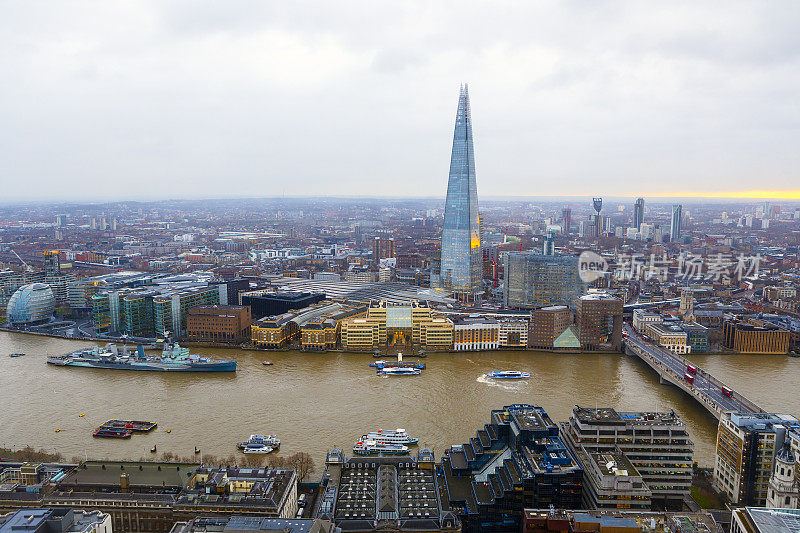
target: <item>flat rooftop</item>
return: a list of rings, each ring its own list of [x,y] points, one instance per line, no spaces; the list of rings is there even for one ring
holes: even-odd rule
[[[742,427],[750,429],[766,429],[767,426],[778,425],[784,425],[788,427],[798,425],[798,421],[794,416],[786,414],[766,413],[748,413],[744,414],[738,413],[731,413],[730,417],[732,423],[738,427]]]
[[[684,425],[680,418],[672,412],[619,412],[612,408],[605,407],[598,408],[577,407],[573,409],[573,415],[582,423],[602,425],[604,424],[619,425],[631,424],[640,425]]]
[[[752,523],[757,529],[753,530],[758,532],[781,533],[795,533],[800,530],[800,510],[796,510],[782,509],[784,510],[747,507],[746,512]]]
[[[198,517],[187,523],[179,523],[174,526],[170,533],[221,532],[242,532],[257,531],[289,533],[312,533],[332,530],[324,527],[320,521],[313,519],[294,519],[268,518],[253,516],[233,516],[229,518],[220,518]]]
[[[59,489],[80,487],[103,486],[119,487],[122,474],[127,474],[130,486],[142,488],[148,487],[159,488],[181,488],[185,486],[191,475],[201,465],[197,463],[128,462],[120,461],[87,461],[70,472],[58,484]]]
[[[374,300],[384,300],[391,304],[406,304],[418,300],[425,300],[437,303],[455,303],[455,300],[437,291],[399,282],[376,282],[370,283],[335,281],[294,278],[282,278],[273,282],[282,289],[321,292],[326,294],[327,298],[345,300],[356,302],[368,303]]]
[[[536,409],[525,409],[523,410],[514,410],[510,412],[511,418],[520,429],[527,430],[544,430],[553,425],[552,422],[546,414]]]
[[[556,426],[544,409],[540,407],[527,404],[512,404],[501,409],[491,410],[491,417],[494,423],[503,424],[509,422],[513,422],[520,430],[535,431],[547,431]]]
[[[630,476],[639,476],[640,474],[636,468],[624,454],[610,453],[590,453],[589,456],[593,462],[597,465],[601,473],[605,476],[615,476],[619,475]]]
[[[319,296],[319,293],[300,291],[289,290],[285,291],[267,292],[247,293],[241,295],[242,297],[275,301],[283,301],[292,302],[301,301],[308,298]]]

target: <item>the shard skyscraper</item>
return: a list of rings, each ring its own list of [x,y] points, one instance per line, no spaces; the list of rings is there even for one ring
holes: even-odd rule
[[[461,86],[457,111],[446,200],[442,238],[440,271],[435,286],[451,291],[462,301],[473,301],[482,291],[482,251],[480,239],[479,220],[471,115],[467,84]]]

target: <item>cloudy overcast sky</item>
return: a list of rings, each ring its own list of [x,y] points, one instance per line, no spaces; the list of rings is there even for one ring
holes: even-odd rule
[[[263,1],[45,2],[0,0],[0,182],[5,200],[38,198],[91,199],[307,195],[444,196],[459,86],[469,81],[474,128],[479,195],[722,195],[753,191],[800,192],[800,4],[796,0],[739,2],[431,2]]]

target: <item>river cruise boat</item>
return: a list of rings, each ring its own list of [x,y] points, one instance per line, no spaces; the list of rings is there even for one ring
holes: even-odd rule
[[[245,450],[248,445],[253,444],[261,444],[265,445],[274,449],[278,449],[281,443],[279,438],[275,435],[260,435],[254,434],[249,436],[248,440],[237,445],[238,449]]]
[[[242,451],[246,454],[268,454],[274,451],[276,449],[263,443],[251,443],[246,445]]]
[[[416,368],[402,367],[390,367],[388,368],[381,368],[377,370],[377,375],[397,376],[402,376],[417,375],[421,374],[421,370]]]
[[[407,446],[394,444],[383,443],[371,440],[357,441],[353,448],[353,453],[357,455],[365,456],[382,454],[387,455],[404,455],[408,453],[409,449]]]
[[[57,366],[64,366],[121,370],[188,372],[235,372],[237,364],[235,360],[217,360],[189,353],[189,349],[176,344],[172,345],[166,344],[160,356],[145,354],[143,346],[137,346],[136,352],[128,353],[124,348],[120,350],[116,345],[111,343],[102,348],[96,347],[89,349],[80,350],[59,356],[52,356],[47,358],[47,363]]]
[[[488,372],[484,375],[488,378],[495,379],[525,379],[530,377],[530,373],[521,371],[511,370],[505,371],[494,371]]]
[[[378,431],[374,431],[362,436],[362,441],[372,441],[400,445],[414,445],[418,443],[420,439],[409,436],[405,429],[399,428],[395,430],[389,430],[379,429]]]
[[[369,366],[380,369],[391,368],[413,368],[421,370],[425,369],[426,365],[423,363],[403,362],[391,361],[379,360],[369,364]]]

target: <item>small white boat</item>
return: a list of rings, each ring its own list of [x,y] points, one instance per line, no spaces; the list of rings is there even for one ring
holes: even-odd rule
[[[273,366],[271,365],[275,364],[270,361],[264,361],[263,360],[262,365],[267,366]]]

